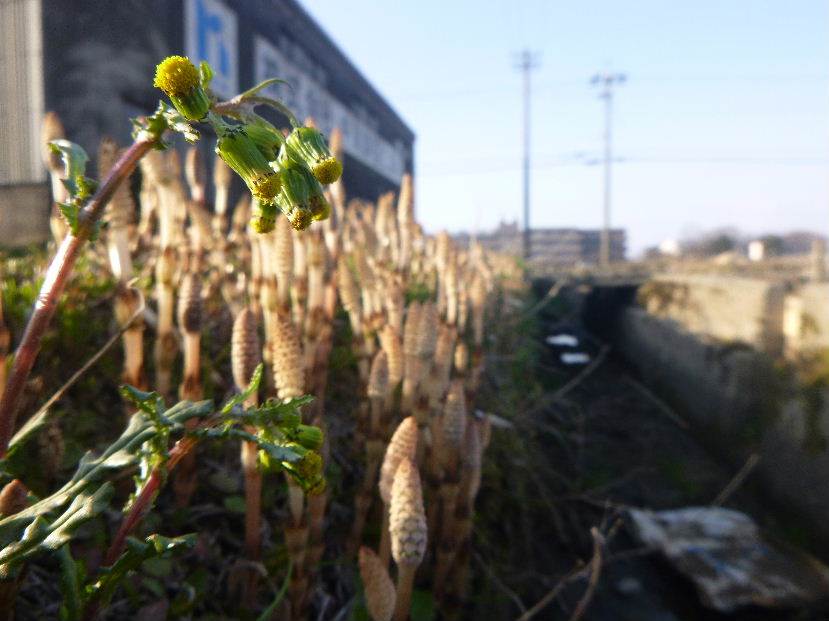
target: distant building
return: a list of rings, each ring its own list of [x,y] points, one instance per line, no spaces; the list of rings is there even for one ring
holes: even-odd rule
[[[552,228],[537,228],[530,231],[531,251],[530,262],[551,265],[570,266],[580,264],[598,264],[599,258],[601,231],[597,229]],[[483,246],[493,250],[523,257],[523,232],[516,223],[502,223],[494,232],[480,234],[475,237]],[[622,229],[611,229],[610,234],[610,258],[612,262],[624,261],[626,257],[626,232]],[[462,234],[455,237],[460,243],[468,243],[471,237],[467,234]]]
[[[196,62],[207,59],[215,71],[212,87],[222,98],[231,96],[271,76],[287,80],[291,86],[277,86],[266,93],[282,98],[301,120],[310,115],[326,135],[336,126],[344,132],[344,183],[351,197],[373,199],[383,192],[398,189],[402,173],[412,171],[414,133],[296,0],[25,0],[0,0],[0,229],[0,244],[33,242],[46,236],[49,202],[45,170],[41,160],[40,123],[45,111],[57,111],[69,137],[94,157],[101,137],[108,134],[124,146],[130,138],[130,118],[153,111],[163,95],[152,86],[155,65],[168,54],[183,53]],[[212,161],[210,140],[202,140],[199,146]],[[285,127],[285,120],[271,114],[272,120]]]
[[[748,243],[747,252],[749,260],[755,262],[765,260],[767,253],[766,243],[762,240],[757,240],[753,240]]]

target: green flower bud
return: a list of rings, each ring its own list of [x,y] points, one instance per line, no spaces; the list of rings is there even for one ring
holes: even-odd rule
[[[277,205],[272,201],[266,201],[254,199],[251,216],[250,223],[251,228],[257,233],[262,234],[272,232],[275,228],[275,224],[277,213]]]
[[[256,123],[252,123],[245,126],[246,132],[266,159],[270,162],[276,160],[281,146],[284,141],[283,137],[272,127],[262,124]]]
[[[318,453],[306,449],[300,445],[295,443],[290,443],[285,446],[290,448],[302,456],[299,460],[292,462],[282,462],[283,467],[290,472],[305,491],[310,494],[318,494],[325,490],[325,480],[323,474],[324,467],[322,458]]]
[[[324,438],[322,430],[318,427],[306,425],[299,425],[297,429],[296,436],[297,442],[307,449],[316,450],[322,446]]]
[[[313,213],[309,203],[312,189],[309,185],[307,176],[299,166],[291,166],[282,169],[282,188],[276,199],[276,204],[288,218],[293,228],[297,230],[304,230],[312,223]]]
[[[308,167],[318,181],[324,184],[330,184],[339,179],[342,173],[342,165],[330,152],[324,138],[320,132],[313,128],[307,127],[300,127],[294,129],[285,141],[285,146],[288,156],[295,161]]]
[[[210,106],[210,100],[201,85],[198,71],[189,58],[180,56],[169,56],[157,66],[154,85],[161,90],[168,96],[179,113],[192,122],[203,119],[208,113]]]
[[[312,214],[313,221],[321,221],[327,219],[330,215],[331,208],[326,199],[321,184],[305,166],[300,166],[300,170],[304,176],[309,190],[308,205]]]
[[[281,185],[280,174],[271,168],[266,158],[259,149],[254,141],[248,136],[246,128],[234,127],[225,130],[217,141],[216,152],[244,181],[255,198],[271,202],[279,192]]]

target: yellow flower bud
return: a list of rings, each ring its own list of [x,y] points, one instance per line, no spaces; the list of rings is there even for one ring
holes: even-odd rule
[[[205,117],[210,108],[210,102],[201,85],[198,71],[189,58],[180,56],[169,56],[157,66],[154,85],[165,93],[170,99],[178,111],[188,120],[197,121]]]

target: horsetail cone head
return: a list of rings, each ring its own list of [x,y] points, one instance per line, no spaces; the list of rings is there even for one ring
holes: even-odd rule
[[[373,621],[390,621],[394,611],[396,596],[395,586],[390,577],[387,568],[373,550],[364,546],[359,549],[359,567],[366,603],[366,607]]]
[[[257,326],[256,316],[252,309],[246,306],[237,316],[234,322],[231,340],[231,348],[232,370],[235,384],[241,390],[246,389],[255,370],[260,361],[261,355],[260,343]]]
[[[282,185],[280,173],[271,168],[267,159],[248,135],[246,128],[237,126],[225,129],[217,141],[216,152],[243,180],[254,197],[267,201],[272,201],[278,194]]]
[[[386,352],[381,349],[377,352],[372,361],[367,389],[367,393],[370,398],[385,398],[388,391],[389,383],[389,369]]]
[[[289,316],[278,313],[272,318],[271,331],[273,342],[272,348],[273,370],[274,380],[280,399],[296,398],[302,395],[304,391],[304,374],[302,350],[299,338]]]
[[[287,154],[290,158],[307,166],[320,183],[329,184],[338,180],[342,173],[342,166],[338,159],[332,155],[322,134],[313,127],[298,127],[293,130],[286,140],[285,145]]]
[[[161,90],[168,96],[179,113],[189,120],[194,121],[200,120],[206,116],[210,107],[210,100],[201,85],[199,71],[187,57],[174,55],[168,57],[157,66],[155,76],[154,85]]]
[[[194,333],[201,332],[202,317],[201,286],[199,276],[189,273],[184,276],[179,289],[179,293],[177,311],[177,317],[180,328],[185,332]]]
[[[418,435],[417,423],[414,417],[410,416],[401,421],[391,438],[387,447],[380,473],[379,486],[380,495],[384,503],[388,505],[391,501],[391,493],[395,475],[399,465],[403,459],[413,460],[416,454]]]
[[[389,389],[394,390],[402,379],[404,371],[403,351],[398,332],[393,326],[386,324],[383,328],[379,335],[382,348],[386,352],[389,375]]]
[[[116,320],[119,326],[124,327],[131,321],[133,317],[138,311],[142,302],[142,297],[140,292],[135,287],[125,287],[119,291],[116,296],[114,305]],[[2,342],[0,342],[0,354],[3,351]]]
[[[410,458],[404,458],[400,463],[394,477],[391,493],[391,499],[389,511],[389,526],[392,555],[398,566],[417,567],[423,559],[427,544],[427,530],[420,477],[417,468]]]
[[[443,444],[448,450],[459,451],[464,440],[467,417],[467,409],[463,381],[454,379],[447,394],[442,421]]]

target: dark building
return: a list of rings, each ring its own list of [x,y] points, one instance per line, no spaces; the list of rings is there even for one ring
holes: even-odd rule
[[[168,54],[179,53],[210,62],[216,74],[212,86],[219,96],[229,97],[269,77],[280,77],[291,84],[273,87],[268,94],[282,99],[301,120],[309,115],[326,135],[335,127],[342,129],[345,149],[344,180],[349,196],[373,199],[383,192],[398,188],[402,173],[412,171],[414,133],[295,0],[0,0],[0,245],[45,236],[48,195],[45,170],[41,161],[40,122],[44,111],[57,111],[69,137],[94,155],[101,137],[108,134],[124,145],[130,140],[130,118],[152,111],[163,96],[152,85],[155,65]],[[211,148],[209,139],[199,143],[206,153]],[[272,118],[285,127],[284,119]]]
[[[596,229],[548,228],[537,228],[530,231],[531,253],[529,262],[549,266],[571,266],[579,264],[598,264],[599,258],[601,231]],[[479,235],[475,238],[484,246],[493,250],[519,256],[523,256],[523,232],[516,223],[502,223],[495,231]],[[624,229],[611,229],[610,234],[610,261],[615,262],[624,261],[626,256],[626,234]],[[465,234],[455,237],[462,242],[468,242],[469,236]]]

